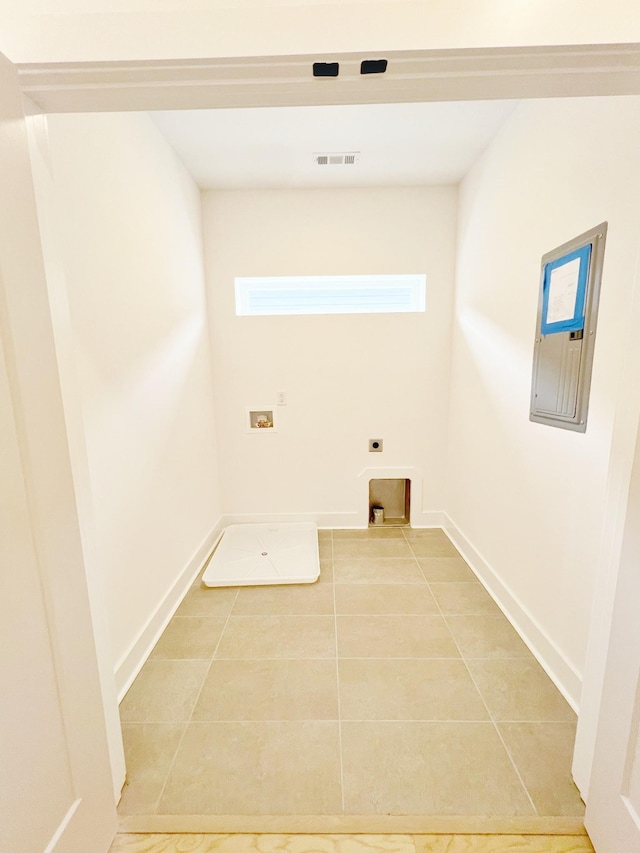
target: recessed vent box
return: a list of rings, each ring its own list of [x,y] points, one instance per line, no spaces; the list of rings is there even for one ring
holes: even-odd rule
[[[360,156],[360,152],[317,152],[313,154],[314,161],[320,166],[349,166],[357,164]]]
[[[530,421],[579,432],[586,431],[591,376],[596,334],[597,317],[607,226],[605,222],[543,256],[534,350],[530,413]]]

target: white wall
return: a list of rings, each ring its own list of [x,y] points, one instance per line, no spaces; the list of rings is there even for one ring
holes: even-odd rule
[[[119,0],[105,4],[103,0],[58,0],[53,11],[50,0],[13,0],[0,11],[0,49],[14,62],[151,59],[250,56],[361,51],[430,50],[503,46],[591,44],[640,41],[640,25],[636,0],[614,0],[606,5],[597,0],[537,0],[528,4],[511,0],[457,0],[454,12],[448,0],[306,0],[240,0],[203,3],[199,0]]]
[[[60,359],[67,386],[66,410],[72,436],[82,419],[85,448],[76,448],[76,476],[81,466],[81,451],[87,454],[89,488],[83,490],[85,534],[93,540],[89,556],[97,565],[111,639],[112,660],[120,691],[126,686],[211,544],[221,512],[218,484],[210,352],[203,278],[201,211],[199,190],[146,115],[49,116],[48,127],[58,232],[70,327],[56,330],[59,350],[70,336],[76,374],[71,378],[68,360]],[[77,400],[69,401],[74,388]]]
[[[606,518],[607,482],[614,422],[620,394],[619,383],[628,336],[636,334],[627,321],[640,235],[640,98],[522,102],[462,183],[460,201],[447,507],[455,534],[473,557],[483,576],[536,649],[575,706],[579,701],[594,591],[599,568],[601,538]],[[580,434],[531,423],[528,419],[532,360],[541,255],[604,220],[609,223],[587,432]],[[616,453],[628,454],[635,436],[631,430],[619,443]]]
[[[233,516],[308,514],[322,524],[366,524],[368,480],[357,477],[366,468],[414,468],[425,478],[421,495],[419,482],[412,498],[416,510],[426,512],[417,522],[438,523],[429,513],[443,510],[451,307],[454,268],[456,191],[450,187],[402,189],[206,192],[204,198],[205,250],[213,346],[214,383],[221,455],[220,466],[225,512]],[[258,317],[235,317],[234,276],[353,273],[427,273],[427,312],[422,314]],[[247,434],[244,421],[246,406],[275,404],[277,391],[288,392],[288,406],[278,408],[277,434]],[[384,438],[383,454],[368,453],[368,438]]]

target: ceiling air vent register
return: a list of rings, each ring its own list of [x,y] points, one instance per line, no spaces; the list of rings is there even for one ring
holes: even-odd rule
[[[314,153],[313,157],[316,164],[321,166],[334,165],[355,165],[358,161],[360,156],[360,152],[334,152],[330,153]]]

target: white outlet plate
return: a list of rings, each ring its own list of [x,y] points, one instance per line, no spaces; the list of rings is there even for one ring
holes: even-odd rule
[[[287,406],[287,392],[281,391],[276,393],[276,401],[278,406]]]

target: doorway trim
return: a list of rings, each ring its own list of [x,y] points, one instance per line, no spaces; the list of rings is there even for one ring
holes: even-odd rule
[[[344,104],[640,95],[640,43],[388,52],[389,72],[384,77],[362,78],[358,67],[362,59],[379,57],[368,52],[328,55],[298,55],[122,62],[39,63],[16,65],[21,92],[43,113],[141,111]],[[603,539],[602,560],[604,567],[599,589],[611,597],[616,581],[621,532],[617,528],[610,541]],[[606,648],[611,623],[605,618],[592,623],[590,642],[592,664],[600,664],[596,650]],[[318,81],[311,76],[311,63],[328,59],[340,62],[341,72],[339,79]],[[609,523],[619,529],[619,493],[631,471],[619,472],[618,483],[609,483],[607,496],[615,516]],[[600,672],[591,674],[590,709],[596,716],[601,689]],[[577,783],[585,796],[591,758],[584,763],[584,778]],[[96,646],[103,663],[111,655],[98,636]],[[633,379],[626,375],[621,382],[635,400]],[[584,679],[590,676],[588,659]]]
[[[45,112],[137,111],[373,103],[572,97],[640,94],[640,44],[625,44],[406,51],[387,51],[388,71],[383,75],[360,75],[360,61],[373,56],[369,53],[337,53],[330,56],[302,55],[150,61],[25,64],[17,65],[19,82],[23,93]],[[312,62],[329,59],[340,64],[339,78],[316,79],[312,75]]]

